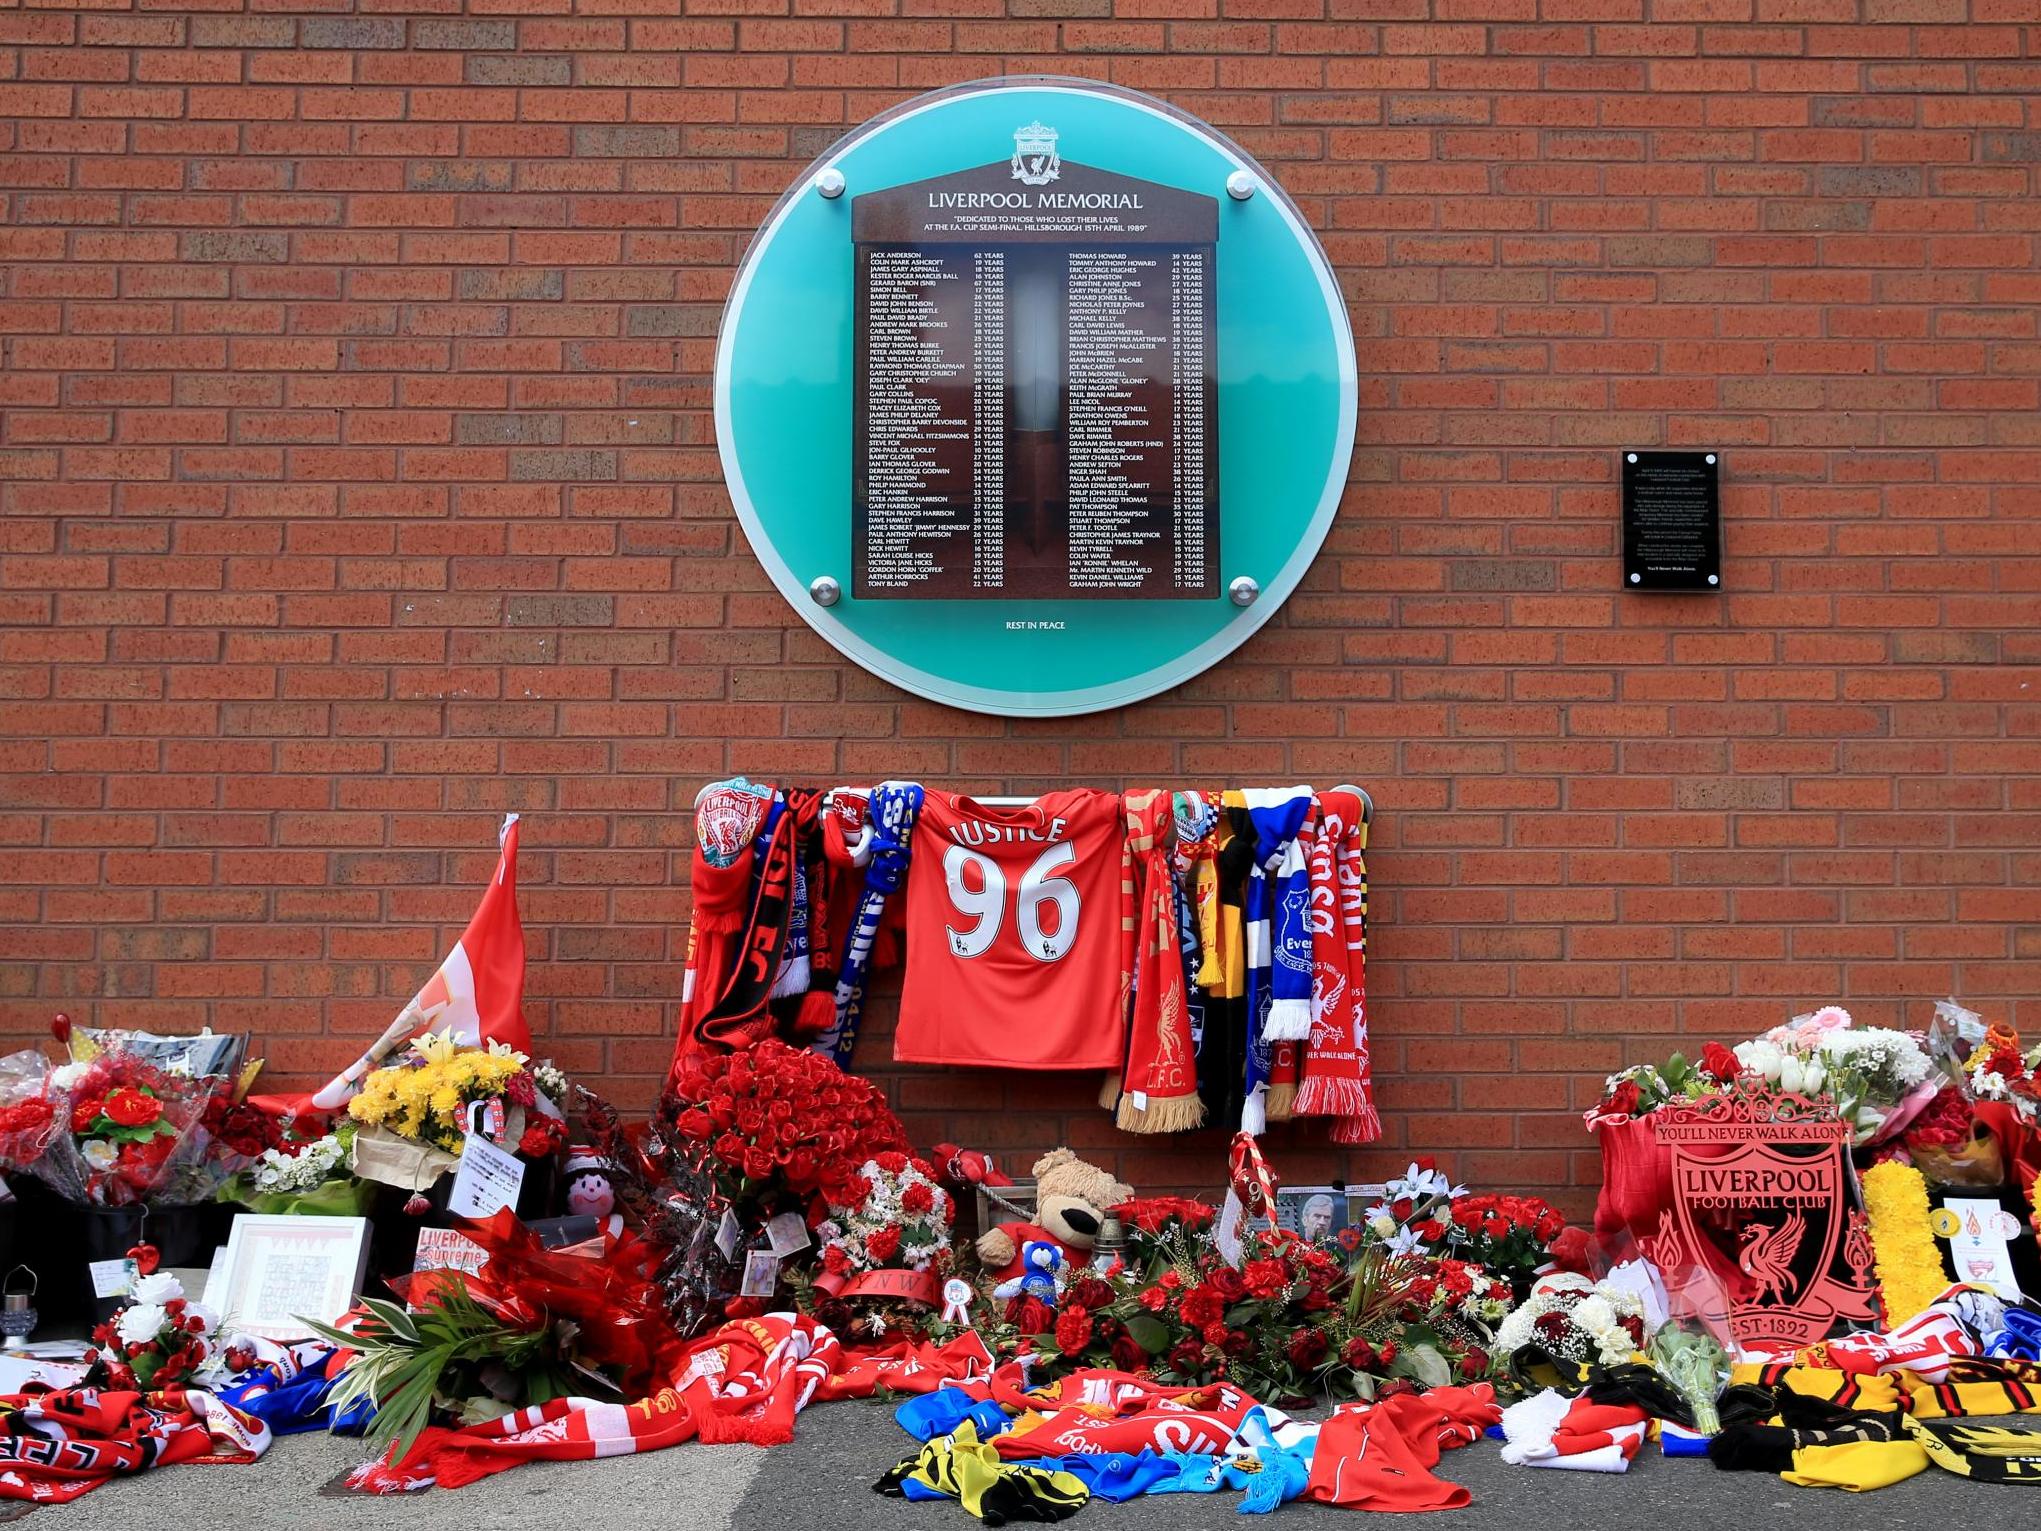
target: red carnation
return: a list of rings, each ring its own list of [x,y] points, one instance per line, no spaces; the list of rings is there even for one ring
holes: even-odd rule
[[[842,1274],[848,1270],[850,1262],[847,1254],[840,1244],[832,1242],[823,1249],[822,1262],[825,1270],[833,1274]]]
[[[933,1209],[934,1199],[931,1187],[919,1181],[908,1183],[902,1194],[901,1204],[904,1211],[917,1216],[927,1213]]]
[[[1137,1297],[1142,1307],[1151,1312],[1160,1312],[1168,1303],[1168,1292],[1159,1286],[1151,1286],[1142,1290]]]
[[[1109,1284],[1095,1277],[1083,1276],[1072,1284],[1066,1296],[1066,1301],[1069,1305],[1088,1311],[1099,1309],[1111,1302],[1114,1294]]]
[[[1271,1300],[1280,1295],[1289,1285],[1289,1273],[1280,1261],[1271,1259],[1249,1261],[1242,1278],[1247,1291],[1257,1298]]]
[[[1089,1313],[1081,1308],[1062,1312],[1057,1320],[1054,1331],[1058,1348],[1066,1355],[1076,1355],[1088,1345],[1092,1336],[1093,1322]]]
[[[1200,1328],[1216,1321],[1223,1315],[1225,1304],[1213,1288],[1202,1285],[1191,1290],[1184,1295],[1179,1310],[1185,1323],[1191,1326]]]
[[[900,1248],[901,1232],[896,1226],[888,1225],[869,1235],[866,1240],[866,1249],[869,1256],[876,1264],[883,1265],[892,1260]]]
[[[1315,1368],[1329,1354],[1329,1343],[1322,1331],[1314,1327],[1305,1327],[1294,1331],[1287,1342],[1286,1352],[1291,1363],[1301,1369]]]

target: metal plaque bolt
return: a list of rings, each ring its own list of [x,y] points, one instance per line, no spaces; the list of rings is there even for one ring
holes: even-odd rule
[[[1247,201],[1255,195],[1258,188],[1255,178],[1245,170],[1236,170],[1228,176],[1225,185],[1230,197],[1238,201]]]
[[[831,607],[838,603],[842,594],[840,583],[833,577],[825,575],[814,579],[809,586],[811,598],[820,606]]]
[[[1638,457],[1636,453],[1626,454],[1626,461],[1633,464],[1638,461]]]
[[[1261,587],[1256,580],[1248,576],[1240,576],[1231,581],[1228,588],[1229,597],[1234,605],[1244,608],[1252,604],[1259,596]]]
[[[1642,574],[1633,572],[1629,575],[1629,579],[1632,584],[1637,584],[1641,583]]]
[[[829,168],[818,173],[813,180],[814,189],[825,199],[835,199],[842,196],[846,188],[846,179],[840,170]]]
[[[1704,460],[1708,465],[1713,465],[1717,462],[1716,454],[1710,453],[1704,455]]]

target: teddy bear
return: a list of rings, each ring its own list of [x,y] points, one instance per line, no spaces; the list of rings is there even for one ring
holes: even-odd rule
[[[1085,1268],[1107,1211],[1132,1197],[1132,1188],[1113,1179],[1106,1171],[1080,1159],[1068,1148],[1056,1148],[1038,1159],[1033,1167],[1037,1190],[1035,1222],[1008,1221],[982,1233],[976,1247],[983,1267],[996,1281],[1007,1282],[1024,1274],[1023,1252],[1030,1242],[1048,1241],[1060,1248],[1066,1270]]]

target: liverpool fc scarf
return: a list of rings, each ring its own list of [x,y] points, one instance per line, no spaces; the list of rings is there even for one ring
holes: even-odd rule
[[[268,1428],[200,1389],[176,1389],[150,1394],[75,1388],[0,1397],[6,1431],[0,1434],[0,1498],[57,1504],[73,1500],[115,1477],[190,1461],[248,1462],[261,1455],[271,1441]]]
[[[835,990],[835,1026],[816,1040],[813,1050],[830,1054],[840,1066],[848,1068],[855,1044],[872,950],[888,898],[904,885],[909,863],[912,831],[923,801],[923,787],[913,782],[882,782],[869,795],[867,823],[871,838],[864,887],[849,929]]]
[[[688,940],[679,1029],[683,1047],[696,1035],[699,1021],[723,991],[735,963],[749,908],[754,899],[752,867],[755,841],[771,806],[773,791],[739,778],[706,786],[696,798],[694,827],[697,840],[690,867],[690,892],[693,908]]]
[[[1368,1143],[1381,1135],[1381,1125],[1372,1094],[1365,1007],[1364,945],[1365,867],[1362,858],[1366,828],[1357,794],[1336,790],[1322,795],[1308,862],[1313,970],[1314,1027],[1302,1061],[1302,1079],[1294,1109],[1295,1114],[1335,1117],[1334,1142]]]
[[[804,1316],[782,1313],[727,1323],[689,1346],[677,1384],[624,1405],[580,1397],[560,1398],[462,1429],[428,1429],[401,1461],[372,1463],[350,1475],[349,1485],[363,1492],[395,1493],[431,1486],[458,1487],[532,1459],[585,1460],[656,1450],[698,1438],[709,1443],[779,1444],[792,1438],[794,1419],[841,1357],[832,1332]]]
[[[1128,792],[1124,805],[1133,878],[1134,932],[1132,1017],[1116,1119],[1121,1130],[1138,1133],[1160,1133],[1193,1129],[1203,1124],[1206,1110],[1197,1090],[1195,1046],[1191,1033],[1167,842],[1175,818],[1167,791]]]
[[[734,941],[730,943],[719,989],[697,989],[675,1057],[707,1049],[742,1050],[773,1034],[777,1024],[768,1007],[786,947],[793,906],[794,873],[803,840],[812,833],[820,795],[812,790],[796,789],[786,792],[783,811],[769,817],[755,848],[750,900]]]

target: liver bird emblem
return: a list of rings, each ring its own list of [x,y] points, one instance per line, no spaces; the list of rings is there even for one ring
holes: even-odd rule
[[[1752,1301],[1760,1303],[1770,1300],[1787,1301],[1793,1285],[1792,1264],[1805,1233],[1806,1223],[1803,1213],[1795,1209],[1786,1221],[1775,1226],[1753,1223],[1745,1225],[1739,1238],[1743,1248],[1739,1258],[1739,1268],[1756,1283]]]

